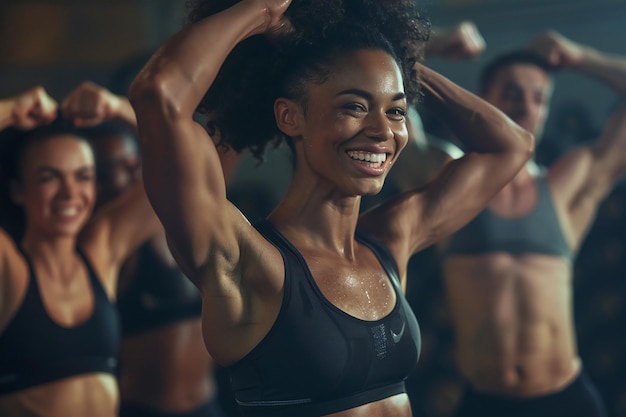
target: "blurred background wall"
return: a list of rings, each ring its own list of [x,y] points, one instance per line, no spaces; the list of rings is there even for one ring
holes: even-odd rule
[[[160,43],[182,26],[187,6],[183,0],[4,0],[0,4],[0,96],[5,97],[40,83],[58,100],[84,79],[90,79],[123,95],[136,71]],[[605,202],[577,260],[575,282],[575,309],[581,353],[588,372],[598,384],[613,417],[626,417],[626,187],[620,184]],[[474,20],[487,41],[487,49],[479,59],[467,62],[427,61],[429,65],[468,89],[474,90],[480,67],[494,55],[511,48],[520,47],[545,30],[555,29],[573,40],[602,50],[626,55],[626,0],[424,0],[420,5],[435,26],[446,27],[464,20]],[[449,417],[461,388],[454,367],[451,348],[452,342],[436,256],[432,250],[426,250],[413,259],[408,293],[423,330],[424,349],[418,369],[408,381],[416,416]],[[556,75],[556,90],[546,132],[538,152],[544,160],[551,161],[571,145],[587,139],[600,130],[618,97],[594,80],[566,71]],[[289,161],[284,151],[280,150],[269,157],[271,161],[259,167],[251,158],[243,162],[230,195],[250,217],[266,215],[288,184]],[[224,402],[229,400],[224,384]]]
[[[4,0],[0,5],[0,94],[6,96],[38,83],[44,85],[53,96],[60,97],[85,78],[104,84],[108,84],[120,67],[154,50],[159,44],[183,25],[185,10],[185,0]]]

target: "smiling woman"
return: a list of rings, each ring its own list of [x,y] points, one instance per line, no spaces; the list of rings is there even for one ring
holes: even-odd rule
[[[418,63],[428,30],[413,1],[345,0],[249,0],[224,2],[197,1],[192,24],[169,40],[152,58],[131,86],[131,101],[137,114],[144,160],[143,171],[149,197],[166,230],[175,258],[188,277],[202,290],[204,342],[212,356],[228,368],[239,407],[244,416],[411,417],[412,413],[403,382],[418,360],[421,339],[417,322],[403,294],[408,261],[414,253],[455,231],[479,212],[496,192],[510,180],[532,154],[533,137],[487,103]],[[424,188],[408,192],[359,216],[360,196],[378,193],[407,141],[406,111],[417,100],[420,82],[425,98],[462,139],[468,155],[450,163],[440,176]],[[259,157],[271,141],[288,141],[296,160],[292,184],[281,202],[267,219],[252,226],[227,199],[216,147],[212,139],[238,150],[249,149]],[[210,119],[203,128],[192,119],[198,106]]]
[[[29,219],[46,234],[74,235],[78,233],[91,213],[95,197],[93,154],[89,146],[82,138],[69,134],[52,135],[37,147],[29,147],[22,153],[23,162],[20,185],[15,187],[14,196],[15,202],[24,208]],[[66,202],[56,197],[76,194],[75,201]],[[67,160],[67,155],[73,156]]]
[[[113,303],[117,273],[121,263],[130,252],[158,230],[158,223],[140,186],[92,217],[96,196],[94,154],[83,134],[64,120],[57,118],[57,105],[41,88],[35,88],[0,103],[1,119],[11,128],[0,133],[3,177],[11,191],[9,196],[24,220],[17,227],[0,229],[0,334],[0,414],[14,416],[57,416],[80,415],[111,417],[117,414],[118,396],[116,379],[119,326]],[[63,114],[71,119],[78,114],[68,111]]]

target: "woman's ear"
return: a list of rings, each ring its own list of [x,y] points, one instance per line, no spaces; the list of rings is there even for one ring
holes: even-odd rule
[[[293,138],[300,136],[302,126],[302,106],[298,103],[292,100],[284,98],[278,98],[274,104],[274,112],[277,125],[280,130],[286,135]]]

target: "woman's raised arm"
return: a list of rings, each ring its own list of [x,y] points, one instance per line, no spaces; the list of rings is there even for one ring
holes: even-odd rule
[[[99,272],[103,274],[112,289],[116,287],[119,268],[126,258],[143,243],[162,230],[158,219],[147,198],[142,181],[141,180],[130,189],[98,210],[82,232],[80,238],[81,245],[86,249],[92,259],[102,268]],[[117,120],[136,127],[136,119],[132,108],[126,97],[116,95],[96,84],[86,81],[70,92],[61,104],[63,117],[70,120],[78,127],[92,127],[111,120]]]
[[[190,278],[197,277],[199,270],[208,265],[223,265],[228,270],[238,262],[241,230],[249,226],[241,214],[226,199],[225,183],[216,146],[204,128],[193,120],[194,113],[205,93],[210,87],[227,56],[239,42],[255,34],[262,34],[283,24],[283,14],[290,1],[278,1],[244,0],[219,13],[210,16],[186,28],[165,43],[142,70],[131,86],[129,96],[137,116],[142,152],[145,187],[151,202],[165,228],[179,263]],[[246,109],[241,109],[241,123],[245,123]]]
[[[57,115],[57,104],[55,100],[50,97],[42,86],[36,86],[12,97],[5,99],[0,99],[0,130],[10,127],[13,127],[24,130],[29,130],[41,125],[50,123],[56,119]]]
[[[513,178],[531,156],[534,149],[534,136],[521,128],[500,111],[485,101],[423,65],[417,64],[426,104],[445,121],[461,143],[465,152],[464,156],[448,163],[435,179],[421,189],[406,193],[362,217],[360,224],[385,241],[402,242],[398,250],[401,256],[410,257],[413,253],[450,235],[467,223],[483,209],[494,195]]]

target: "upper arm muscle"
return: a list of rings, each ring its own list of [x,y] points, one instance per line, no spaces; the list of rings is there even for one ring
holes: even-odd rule
[[[139,114],[140,135],[142,140],[144,182],[151,203],[164,226],[172,243],[181,249],[180,254],[188,264],[198,266],[204,263],[213,245],[235,246],[232,221],[244,221],[230,214],[232,208],[226,199],[225,182],[216,148],[205,130],[191,119],[175,119],[167,121],[149,121],[143,123]]]

